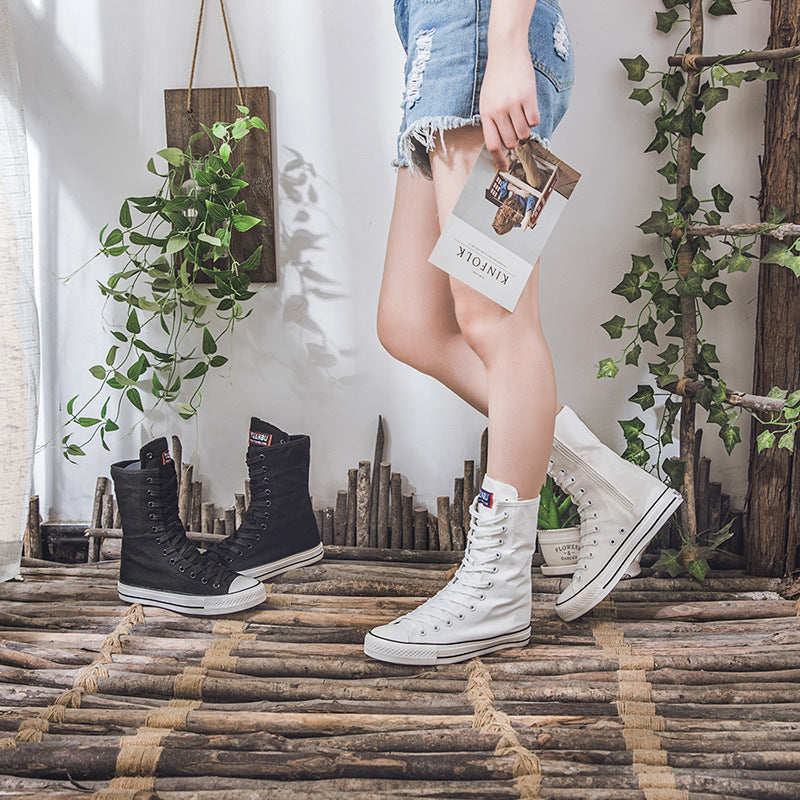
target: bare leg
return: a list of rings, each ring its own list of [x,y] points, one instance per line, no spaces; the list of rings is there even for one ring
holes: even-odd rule
[[[551,357],[541,329],[538,305],[538,262],[514,312],[509,312],[456,279],[450,279],[457,322],[466,340],[486,368],[488,379],[488,403],[490,435],[487,471],[496,479],[515,486],[521,499],[536,497],[546,477],[546,469],[552,445],[556,404],[555,380]],[[430,153],[439,221],[447,220],[483,143],[483,134],[480,128],[462,128],[445,133],[446,146]]]

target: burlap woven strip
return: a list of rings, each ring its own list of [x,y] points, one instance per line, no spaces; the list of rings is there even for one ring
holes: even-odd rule
[[[64,718],[64,708],[69,707],[80,708],[83,693],[94,693],[98,691],[97,679],[108,675],[106,664],[112,663],[112,654],[121,652],[121,636],[127,635],[135,624],[143,623],[145,619],[144,610],[140,604],[132,604],[126,611],[119,623],[101,644],[98,655],[90,664],[79,671],[73,683],[73,687],[60,695],[35,718],[23,721],[14,737],[0,738],[0,749],[16,747],[17,742],[41,742],[44,735],[49,729],[49,721],[62,722]]]
[[[481,660],[477,658],[472,660],[466,688],[467,695],[474,709],[473,726],[484,733],[496,733],[501,735],[494,752],[501,755],[513,754],[515,757],[512,768],[512,772],[517,790],[522,800],[540,800],[539,788],[541,783],[541,764],[537,756],[521,745],[507,714],[495,708],[493,704],[494,697],[490,687],[491,677]]]
[[[617,710],[623,724],[623,735],[627,749],[632,755],[634,773],[646,800],[688,800],[688,792],[677,788],[674,774],[668,763],[668,753],[661,748],[660,738],[653,732],[664,730],[664,720],[657,714],[655,705],[652,701],[652,686],[647,680],[646,672],[654,668],[654,658],[648,655],[634,655],[629,644],[624,639],[624,632],[612,619],[596,619],[591,622],[595,641],[608,657],[617,659],[619,667],[617,671],[619,698],[616,702]]]

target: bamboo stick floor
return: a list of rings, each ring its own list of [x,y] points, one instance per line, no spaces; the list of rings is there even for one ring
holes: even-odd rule
[[[565,579],[535,577],[532,644],[462,664],[428,668],[394,666],[367,660],[360,649],[365,630],[415,606],[444,584],[450,564],[347,560],[364,553],[333,548],[334,558],[284,575],[270,585],[266,604],[231,618],[189,618],[158,609],[122,605],[115,596],[116,561],[76,567],[29,561],[23,581],[0,584],[0,797],[117,800],[226,800],[324,798],[579,798],[583,800],[796,800],[800,795],[800,626],[797,603],[777,595],[777,580],[714,572],[702,587],[692,581],[643,577],[625,582],[589,617],[566,625],[556,617],[552,604]]]

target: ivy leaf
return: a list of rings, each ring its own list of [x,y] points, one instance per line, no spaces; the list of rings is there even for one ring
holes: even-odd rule
[[[711,189],[711,191],[715,206],[719,212],[727,212],[733,199],[733,195],[729,194],[719,183]]]
[[[646,234],[656,233],[662,236],[669,236],[672,232],[672,226],[668,218],[667,214],[661,211],[654,211],[647,220],[637,226]]]
[[[719,225],[721,220],[720,214],[715,210],[704,210],[704,215],[706,222],[710,225]]]
[[[654,138],[646,148],[644,152],[655,152],[660,153],[669,145],[669,141],[666,135],[662,132],[658,132]]]
[[[698,150],[696,147],[692,146],[690,156],[691,169],[695,170],[698,169],[699,164],[702,159],[705,155],[705,153]]]
[[[796,408],[800,407],[800,390],[797,390],[788,395],[788,396],[785,400],[785,408]]]
[[[675,489],[680,489],[683,484],[685,465],[683,461],[676,459],[665,459],[661,467],[669,479],[671,487]]]
[[[675,287],[678,294],[682,297],[703,297],[705,293],[703,286],[703,278],[693,270],[690,270],[685,277],[679,277]],[[722,286],[724,290],[724,284],[718,284]]]
[[[640,255],[632,255],[632,265],[633,263],[632,271],[635,276],[640,276],[654,267],[653,261],[650,255],[638,256]]]
[[[718,425],[718,426],[723,427],[727,425],[729,421],[728,415],[720,405],[714,405],[710,408],[707,419],[709,423]]]
[[[679,93],[685,82],[685,78],[681,70],[676,70],[667,74],[662,77],[661,85],[665,90],[671,96],[673,100],[678,101]]]
[[[714,0],[708,9],[708,13],[716,16],[736,14],[737,13],[732,4],[731,0]]]
[[[766,217],[765,222],[769,224],[778,224],[784,220],[786,216],[786,212],[779,209],[773,204],[770,204]]]
[[[611,357],[600,360],[598,367],[598,371],[597,378],[608,377],[615,377],[619,370],[618,366]]]
[[[217,343],[207,327],[204,327],[202,337],[202,350],[205,355],[209,355],[215,353],[217,350]]]
[[[661,210],[669,215],[675,214],[678,210],[681,201],[677,198],[665,198],[661,197]]]
[[[652,386],[646,385],[638,385],[637,390],[628,400],[641,406],[643,410],[645,410],[653,406],[655,402],[654,397],[654,390]]]
[[[731,302],[731,298],[728,296],[725,285],[720,282],[713,282],[709,288],[708,292],[702,297],[703,301],[710,309],[720,305],[726,305]]]
[[[710,570],[710,567],[706,559],[702,557],[698,557],[691,561],[688,566],[688,573],[702,584]],[[726,0],[728,3],[730,0]]]
[[[655,12],[657,19],[656,29],[667,34],[678,19],[679,15],[678,12],[673,8],[666,12]]]
[[[663,176],[670,185],[675,184],[677,179],[677,170],[676,163],[672,161],[669,161],[660,169],[656,171]]]
[[[678,5],[687,5],[688,0],[662,0],[664,6],[669,9],[674,7]]]
[[[642,439],[636,439],[629,440],[625,451],[621,454],[624,459],[641,467],[645,466],[649,460],[649,454],[645,448]]]
[[[631,303],[638,299],[642,293],[639,284],[639,278],[632,272],[627,272],[624,276],[621,282],[612,289],[612,293],[622,296]]]
[[[741,441],[740,431],[738,426],[729,426],[722,427],[719,434],[725,445],[727,453],[730,455],[735,445]]]
[[[671,549],[662,549],[659,558],[653,566],[654,571],[667,572],[673,579],[682,574],[683,568],[679,560],[679,554],[677,550]]]
[[[792,252],[784,242],[772,241],[767,254],[761,258],[761,263],[772,263],[784,266],[791,270],[796,276],[800,277],[800,256],[794,256]]]
[[[777,386],[773,386],[768,392],[767,397],[773,399],[779,399],[784,400],[787,396],[787,390]]]
[[[616,339],[621,337],[623,333],[625,320],[621,315],[616,315],[600,326],[605,329],[609,335],[611,339]]]
[[[722,81],[723,85],[730,86],[740,87],[742,82],[745,77],[745,72],[741,71],[737,71],[735,72],[728,72],[723,76]]]
[[[719,103],[727,100],[729,92],[728,88],[718,87],[714,87],[708,86],[700,95],[698,99],[706,111],[709,110]]]
[[[738,250],[733,254],[731,254],[727,264],[728,273],[732,272],[739,271],[745,272],[748,271],[750,264],[750,259],[744,254]]]
[[[679,348],[677,344],[671,342],[665,350],[658,354],[658,357],[662,359],[667,364],[671,365],[677,362],[679,358]]]
[[[764,430],[757,438],[757,452],[770,448],[775,443],[775,437],[771,430]]]
[[[134,407],[136,407],[139,411],[143,411],[143,406],[141,398],[138,389],[131,387],[126,391],[126,395],[128,399]]]
[[[638,362],[641,352],[641,345],[637,343],[630,349],[626,355],[625,362],[627,365],[631,365],[638,366]]]
[[[699,208],[699,201],[694,195],[691,186],[687,185],[687,186],[682,187],[677,211],[678,210],[687,216],[691,216],[696,213]]]
[[[647,322],[639,327],[639,338],[644,342],[650,342],[654,344],[658,344],[655,333],[656,325],[657,323],[655,319],[650,318]]]
[[[641,81],[644,77],[649,64],[641,54],[634,58],[619,58],[627,73],[628,79],[635,82]]]
[[[693,115],[691,124],[692,132],[702,136],[703,132],[704,122],[706,117],[704,113],[698,112]]]
[[[719,359],[716,352],[716,346],[707,342],[702,344],[699,355],[709,364],[720,363]]]
[[[666,336],[682,338],[683,334],[682,327],[682,317],[679,315],[675,317],[673,326],[670,330],[666,332]]]
[[[652,95],[649,89],[645,88],[635,88],[628,97],[630,99],[638,101],[643,105],[649,104],[653,99]]]
[[[781,438],[778,443],[778,447],[792,451],[794,447],[795,430],[790,430],[785,433]]]
[[[692,266],[693,270],[704,279],[709,279],[717,276],[719,272],[717,265],[707,256],[701,252],[695,254]]]

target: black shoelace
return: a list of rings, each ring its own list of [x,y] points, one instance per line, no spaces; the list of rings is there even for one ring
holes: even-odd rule
[[[199,580],[203,585],[211,583],[214,589],[219,589],[229,572],[227,569],[212,558],[199,552],[186,538],[184,528],[178,515],[177,496],[177,479],[174,473],[165,479],[149,475],[145,482],[151,487],[146,490],[148,511],[148,517],[151,522],[151,532],[157,534],[155,542],[162,546],[162,555],[169,558],[170,564],[176,565],[180,573],[188,573],[190,578]]]
[[[248,454],[246,458],[250,478],[251,496],[249,507],[244,513],[243,522],[236,532],[208,550],[227,563],[232,562],[234,556],[240,557],[256,543],[267,529],[271,505],[271,489],[269,485],[269,467],[266,463],[266,455],[262,452]]]

